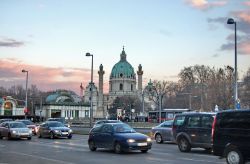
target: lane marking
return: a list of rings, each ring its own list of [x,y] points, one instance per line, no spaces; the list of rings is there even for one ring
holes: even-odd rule
[[[11,152],[7,152],[10,153],[19,155],[26,156],[36,158],[42,159],[45,160],[59,163],[66,164],[74,164],[76,163],[68,162],[63,161],[50,158],[40,156],[28,154],[18,152],[10,151]]]

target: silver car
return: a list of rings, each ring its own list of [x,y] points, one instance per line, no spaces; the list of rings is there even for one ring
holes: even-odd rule
[[[175,141],[175,140],[173,136],[172,130],[173,120],[169,120],[167,121],[166,121],[151,129],[151,137],[155,139],[156,143],[163,143],[165,141]]]
[[[12,121],[8,121],[10,122],[4,122],[0,124],[0,138],[7,137],[9,140],[13,138],[27,138],[29,141],[32,137],[32,130],[29,129],[24,123],[20,122]]]

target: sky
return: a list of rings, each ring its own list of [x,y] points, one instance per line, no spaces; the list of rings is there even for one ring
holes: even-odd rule
[[[98,87],[98,71],[100,64],[103,64],[104,72],[104,90],[108,92],[109,76],[113,66],[119,61],[123,46],[127,55],[127,59],[136,72],[140,63],[144,72],[143,77],[143,82],[145,86],[150,79],[154,80],[177,81],[179,72],[185,67],[192,66],[198,64],[218,68],[223,68],[228,65],[234,67],[234,25],[227,24],[227,18],[233,18],[237,23],[238,71],[241,79],[250,67],[250,0],[123,0],[18,0],[0,0],[0,85],[7,88],[13,85],[21,85],[25,86],[26,74],[22,73],[22,69],[29,71],[28,85],[35,84],[39,90],[48,91],[59,89],[65,89],[74,91],[80,95],[80,83],[85,87],[90,82],[91,66],[91,58],[84,55],[88,52],[93,54],[94,64],[94,82]]]

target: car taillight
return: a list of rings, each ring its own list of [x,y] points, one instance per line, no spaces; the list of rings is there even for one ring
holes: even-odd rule
[[[216,122],[216,117],[215,115],[214,120],[212,126],[212,139],[211,137],[212,140],[212,144],[213,142],[214,134]]]

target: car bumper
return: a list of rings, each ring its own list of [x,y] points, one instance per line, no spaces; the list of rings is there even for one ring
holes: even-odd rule
[[[31,138],[32,136],[32,134],[26,133],[22,134],[11,134],[11,138]]]
[[[54,133],[54,136],[60,138],[62,138],[72,136],[72,133],[66,133],[60,132],[62,133]]]
[[[152,145],[152,143],[150,142],[145,143],[147,144],[143,143],[144,144],[140,143],[131,143],[122,145],[122,147],[123,151],[138,150],[147,150],[151,149]]]

